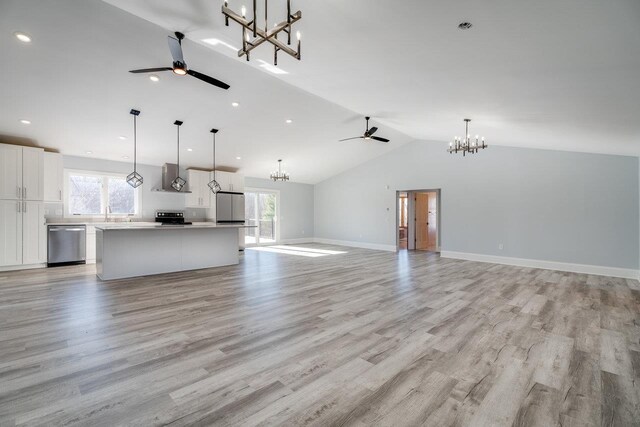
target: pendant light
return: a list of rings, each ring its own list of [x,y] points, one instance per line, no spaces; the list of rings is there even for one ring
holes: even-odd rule
[[[143,184],[143,178],[137,171],[137,126],[137,117],[140,113],[140,110],[131,109],[129,113],[133,116],[134,128],[134,160],[133,164],[134,168],[133,172],[126,177],[126,181],[131,187],[136,188]]]
[[[179,192],[183,189],[187,182],[187,181],[179,176],[180,171],[179,158],[180,148],[179,141],[180,127],[184,122],[176,120],[173,124],[177,126],[177,167],[176,178],[172,181],[171,186],[173,189]]]
[[[219,184],[216,180],[216,134],[218,131],[218,129],[212,129],[210,131],[213,135],[213,176],[212,180],[207,184],[213,194],[217,193],[221,190],[221,186]]]

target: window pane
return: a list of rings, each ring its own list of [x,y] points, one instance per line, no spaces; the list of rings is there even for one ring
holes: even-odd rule
[[[275,225],[276,207],[276,195],[272,193],[259,193],[258,206],[260,241],[262,242],[271,241],[275,241],[276,233]]]
[[[89,215],[102,213],[101,200],[102,179],[98,177],[78,175],[69,175],[69,212],[72,214]]]
[[[111,213],[116,214],[135,214],[135,189],[128,184],[124,178],[116,178],[110,177],[108,180],[108,202],[111,209]]]

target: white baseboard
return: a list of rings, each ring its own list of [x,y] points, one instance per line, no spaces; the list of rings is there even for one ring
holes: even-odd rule
[[[543,269],[587,274],[632,279],[638,279],[640,272],[635,269],[629,269],[613,267],[599,266],[569,263],[549,261],[498,256],[448,251],[441,251],[440,255],[444,258],[448,258],[490,263],[500,264]]]
[[[45,263],[43,264],[36,264],[24,265],[6,266],[0,267],[0,272],[11,271],[23,270],[32,269],[44,268],[48,265]]]
[[[306,238],[286,239],[281,239],[281,241],[277,244],[305,244],[312,243],[314,242],[314,238],[310,237],[311,238]]]
[[[377,244],[373,243],[359,242],[338,240],[321,238],[314,238],[314,242],[318,243],[327,244],[360,248],[388,251],[395,252],[397,247],[394,245]]]

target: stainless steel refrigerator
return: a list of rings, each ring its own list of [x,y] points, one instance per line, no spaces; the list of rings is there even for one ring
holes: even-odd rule
[[[243,193],[219,191],[216,196],[216,223],[245,223],[245,197]]]

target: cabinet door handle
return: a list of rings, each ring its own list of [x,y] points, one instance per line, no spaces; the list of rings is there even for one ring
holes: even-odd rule
[[[23,202],[23,212],[26,213],[27,213],[27,202]]]
[[[27,187],[23,187],[23,198],[26,199],[27,197]]]
[[[21,202],[18,201],[17,204],[17,212],[20,213],[21,211],[20,207],[21,203]]]
[[[62,200],[62,190],[59,190],[59,198],[61,202]]]

